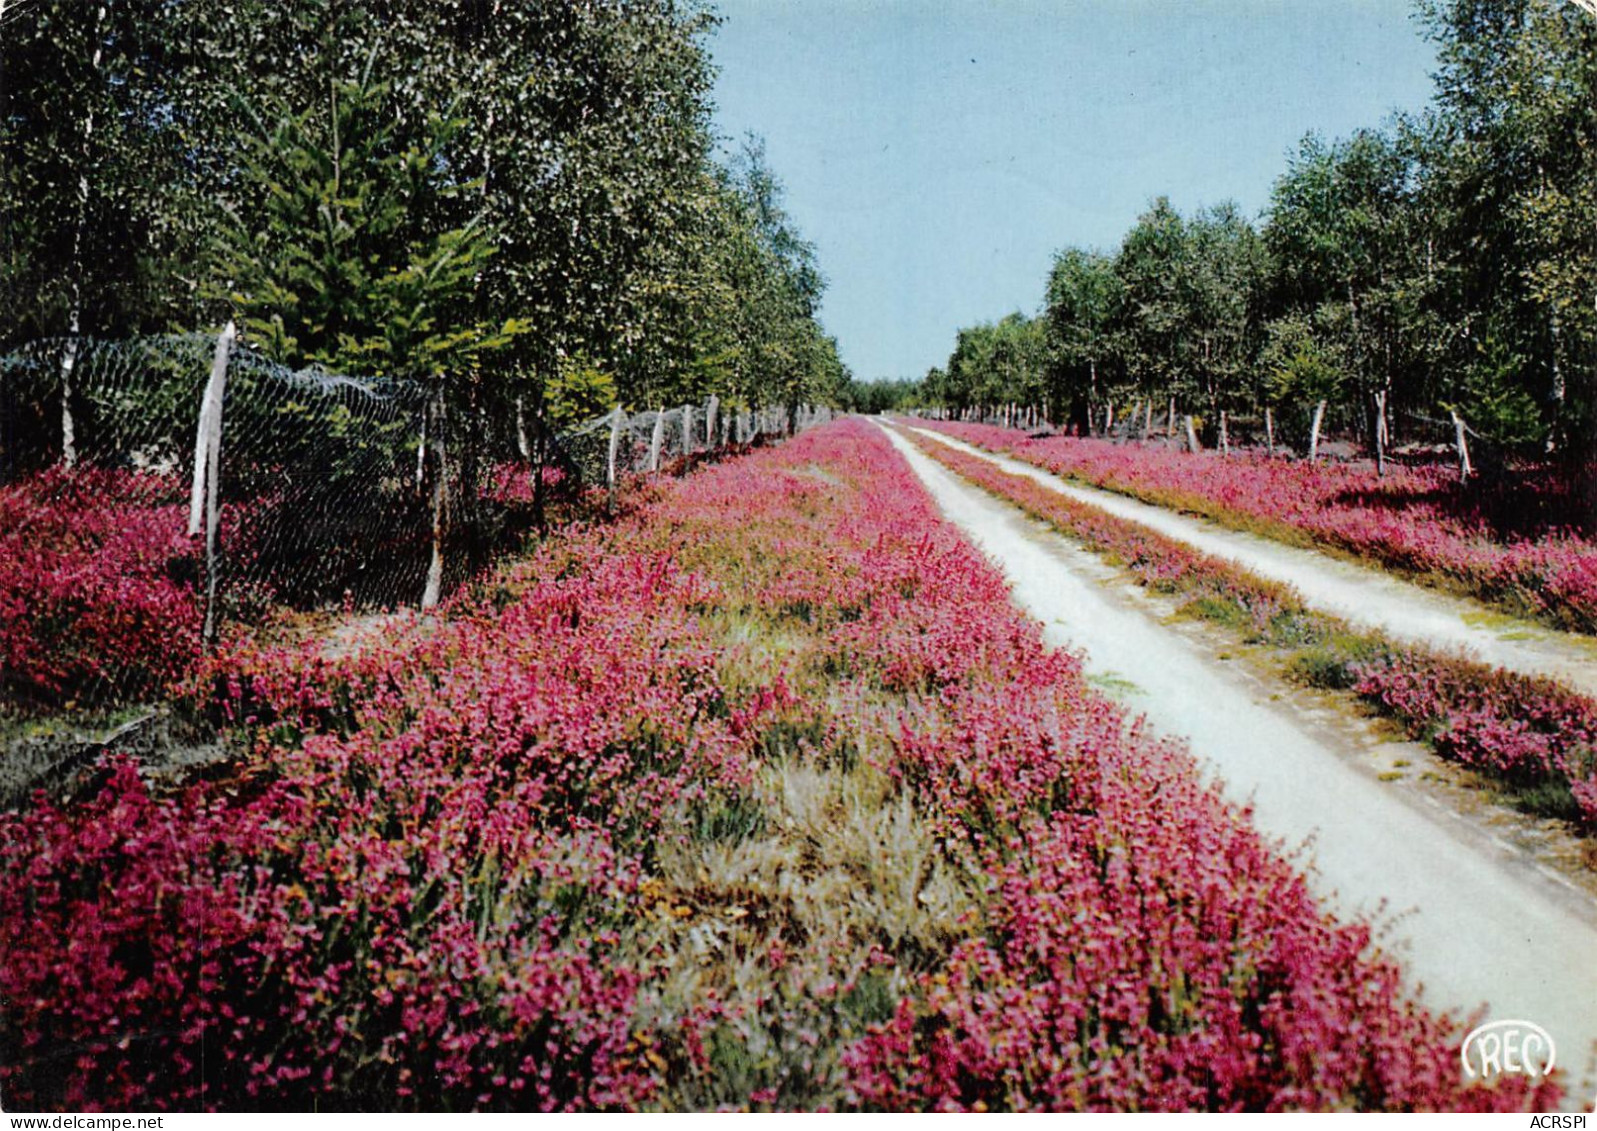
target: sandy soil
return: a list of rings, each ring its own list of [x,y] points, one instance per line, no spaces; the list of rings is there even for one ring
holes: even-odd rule
[[[1049,643],[1084,652],[1087,671],[1096,684],[1143,715],[1155,732],[1184,737],[1201,764],[1237,802],[1252,805],[1255,824],[1310,867],[1311,882],[1329,906],[1382,923],[1381,945],[1401,957],[1430,1005],[1463,1013],[1486,1005],[1488,1018],[1531,1020],[1551,1032],[1571,1084],[1571,1106],[1585,1105],[1597,1058],[1597,902],[1482,825],[1408,791],[1392,789],[1362,764],[1358,741],[1331,713],[1304,713],[1236,665],[1216,661],[1214,653],[1159,621],[1120,592],[1115,570],[948,471],[887,430],[946,516],[1006,573],[1017,603],[1042,622]]]
[[[1262,577],[1291,585],[1309,606],[1337,615],[1357,626],[1379,629],[1393,639],[1425,644],[1437,650],[1467,654],[1486,663],[1524,674],[1549,676],[1578,691],[1597,697],[1597,638],[1557,631],[1500,614],[1481,603],[1450,596],[1400,579],[1382,571],[1309,550],[1286,546],[1262,537],[1226,529],[1206,520],[1165,510],[1112,492],[1076,485],[1021,461],[989,453],[935,432],[914,429],[919,434],[987,460],[1013,474],[1022,475],[1064,495],[1142,525],[1213,556],[1236,563]]]

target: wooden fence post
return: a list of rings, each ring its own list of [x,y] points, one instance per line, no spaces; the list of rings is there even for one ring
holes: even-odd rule
[[[201,639],[207,648],[214,644],[216,628],[216,611],[219,565],[219,490],[221,437],[226,375],[232,349],[236,336],[236,326],[230,321],[219,335],[205,396],[206,406],[202,410],[204,435],[205,522],[206,544],[206,606]],[[201,461],[197,453],[196,464]]]
[[[1189,414],[1184,417],[1185,432],[1189,452],[1196,454],[1201,450],[1195,431],[1193,416]]]
[[[712,394],[709,399],[706,412],[706,446],[712,449],[715,447],[715,433],[719,409],[719,401],[717,396]]]
[[[1456,410],[1449,410],[1454,425],[1455,433],[1455,441],[1459,464],[1460,483],[1466,483],[1473,472],[1466,437],[1467,427],[1463,419]]]
[[[1323,417],[1327,402],[1322,400],[1317,403],[1312,420],[1308,458],[1311,462],[1316,460]]]
[[[1218,435],[1220,450],[1223,455],[1229,455],[1229,448],[1227,424],[1227,415],[1225,410],[1220,410],[1219,415],[1219,435]]]
[[[192,481],[188,534],[195,537],[201,533],[204,519],[209,452],[214,437],[220,439],[220,413],[224,396],[226,372],[236,332],[235,324],[230,321],[219,334],[208,381],[203,390],[196,431],[195,460]]]
[[[661,446],[662,445],[665,419],[665,411],[663,405],[659,409],[652,431],[649,458],[649,469],[651,473],[657,473],[659,469]]]
[[[444,538],[448,505],[447,490],[447,478],[448,470],[444,423],[445,406],[441,385],[429,403],[429,411],[434,437],[432,445],[434,470],[432,494],[431,551],[421,604],[423,611],[435,608],[441,599],[444,561]]]
[[[1264,414],[1267,442],[1267,454],[1273,456],[1274,452],[1273,423],[1272,409],[1267,406],[1264,410]]]
[[[611,414],[611,426],[607,459],[607,487],[613,504],[617,485],[617,460],[621,430],[625,419],[619,405]]]

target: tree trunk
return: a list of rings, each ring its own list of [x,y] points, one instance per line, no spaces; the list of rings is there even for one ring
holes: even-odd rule
[[[1184,416],[1184,422],[1188,451],[1195,454],[1202,450],[1196,435],[1193,417],[1189,414]]]
[[[430,610],[436,607],[441,598],[444,567],[444,549],[448,507],[447,486],[447,450],[444,441],[444,404],[441,390],[432,399],[430,424],[434,437],[432,448],[433,477],[431,507],[431,554],[421,604],[422,610]]]
[[[1387,424],[1387,391],[1383,390],[1375,393],[1375,407],[1374,434],[1377,470],[1378,476],[1384,477],[1386,468]]]
[[[1227,426],[1227,416],[1225,410],[1220,410],[1218,415],[1219,439],[1219,446],[1222,454],[1229,455],[1229,446]]]
[[[1323,417],[1327,402],[1322,400],[1317,403],[1312,420],[1308,458],[1312,463],[1317,457],[1318,447]]]
[[[1557,314],[1555,309],[1550,316],[1551,354],[1551,369],[1550,418],[1545,447],[1546,454],[1552,455],[1558,447],[1558,433],[1563,424],[1565,402],[1567,393],[1565,379],[1560,363],[1560,329]]]
[[[68,469],[75,466],[77,457],[75,427],[71,407],[73,374],[78,354],[82,309],[82,249],[90,188],[89,173],[94,122],[93,89],[84,116],[72,251],[69,263],[70,285],[68,340],[61,359],[61,403],[62,463]],[[103,54],[102,30],[107,11],[103,2],[97,7],[94,28],[94,48],[91,59],[91,73],[98,74]]]

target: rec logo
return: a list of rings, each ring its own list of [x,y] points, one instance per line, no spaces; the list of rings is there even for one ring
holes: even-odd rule
[[[1522,1074],[1534,1077],[1548,1075],[1555,1066],[1555,1047],[1551,1035],[1539,1025],[1525,1020],[1505,1019],[1480,1025],[1466,1036],[1460,1048],[1460,1054],[1466,1078],[1487,1080],[1504,1074]]]

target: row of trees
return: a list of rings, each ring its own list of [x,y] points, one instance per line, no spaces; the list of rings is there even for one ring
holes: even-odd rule
[[[1569,0],[1427,0],[1420,11],[1440,50],[1435,99],[1425,113],[1335,141],[1308,137],[1275,184],[1269,208],[1257,226],[1229,203],[1183,216],[1162,196],[1140,217],[1114,254],[1069,247],[1055,256],[1043,312],[962,330],[948,365],[927,375],[921,399],[950,408],[1017,403],[1046,405],[1055,420],[1102,425],[1101,406],[1176,402],[1214,429],[1222,412],[1290,411],[1326,401],[1341,424],[1371,442],[1420,418],[1443,418],[1457,408],[1475,430],[1503,444],[1564,452],[1581,461],[1597,447],[1597,21]]]
[[[637,408],[717,395],[727,404],[760,405],[834,400],[847,375],[815,316],[823,284],[813,253],[782,209],[781,188],[756,141],[721,161],[710,123],[712,70],[705,43],[713,17],[673,0],[161,0],[36,0],[8,11],[0,38],[0,228],[0,344],[75,332],[114,337],[239,322],[251,342],[286,363],[433,382],[451,406],[480,418],[507,416],[516,404],[576,416],[618,401]]]

